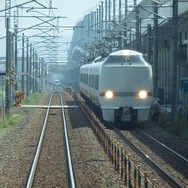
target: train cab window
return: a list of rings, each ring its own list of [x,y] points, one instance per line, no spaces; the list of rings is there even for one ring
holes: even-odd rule
[[[87,85],[88,83],[88,75],[84,73],[81,73],[80,76],[80,82],[81,82]]]
[[[125,56],[121,55],[113,55],[115,56],[110,56],[106,59],[105,64],[122,64],[126,63],[131,64],[141,64],[145,63],[145,61],[142,56],[138,55]]]

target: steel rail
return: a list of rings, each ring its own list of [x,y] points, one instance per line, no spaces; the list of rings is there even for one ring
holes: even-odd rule
[[[63,123],[64,132],[64,136],[66,148],[66,154],[68,170],[69,186],[70,188],[74,188],[76,187],[74,174],[72,162],[71,155],[69,140],[68,135],[66,120],[65,115],[64,108],[63,99],[62,101],[62,96],[60,93],[61,106]]]
[[[126,142],[135,152],[139,153],[140,156],[151,166],[152,166],[152,168],[156,169],[159,174],[161,174],[164,179],[174,188],[183,188],[183,186],[181,185],[172,177],[163,169],[157,164],[147,155],[140,149],[137,147],[122,134],[118,129],[114,127],[114,131],[115,131],[117,135],[119,135],[122,140]]]
[[[44,122],[40,135],[39,140],[37,146],[37,147],[34,158],[32,164],[32,165],[29,176],[28,176],[26,188],[32,188],[35,175],[37,166],[38,165],[38,161],[40,156],[42,146],[45,132],[48,118],[49,114],[50,107],[52,99],[53,94],[51,92],[51,94],[47,110],[46,109],[46,114]]]
[[[139,133],[145,136],[154,144],[158,146],[162,149],[167,152],[172,156],[182,163],[188,167],[188,159],[184,158],[184,157],[168,147],[155,139],[146,133],[142,131],[137,129],[138,133]]]

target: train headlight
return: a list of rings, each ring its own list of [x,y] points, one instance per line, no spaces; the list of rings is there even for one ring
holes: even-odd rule
[[[105,93],[105,97],[109,99],[113,98],[114,95],[112,91],[106,91]]]
[[[144,99],[147,97],[147,91],[143,90],[142,90],[140,91],[139,92],[139,98]]]

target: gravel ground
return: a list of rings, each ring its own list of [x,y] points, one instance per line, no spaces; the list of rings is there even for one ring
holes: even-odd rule
[[[75,177],[77,184],[77,188],[107,188],[112,187],[117,188],[125,187],[123,180],[121,180],[119,175],[115,174],[115,171],[111,163],[94,135],[92,130],[88,122],[82,112],[78,109],[70,109],[66,112],[66,116],[69,124],[68,129],[70,142],[73,161],[74,167]],[[67,104],[72,104],[70,101],[71,99],[67,97]]]
[[[0,131],[0,164],[0,187],[5,188],[17,188],[24,187],[27,176],[28,170],[30,167],[31,161],[32,161],[35,150],[35,146],[37,141],[37,135],[39,135],[40,127],[39,125],[43,123],[42,122],[40,118],[40,116],[42,116],[43,111],[36,109],[38,110],[30,110],[30,114],[28,112],[26,117],[20,125],[9,128],[5,129],[7,130]]]
[[[75,178],[76,179],[78,188],[86,188],[90,187],[97,188],[120,188],[125,186],[119,175],[116,174],[113,166],[104,152],[93,133],[87,121],[79,109],[69,109],[65,112],[68,122],[68,128],[72,157],[74,166]],[[26,114],[26,117],[20,125],[0,130],[0,188],[20,188],[25,187],[27,176],[35,150],[35,147],[43,120],[41,118],[44,114],[46,110],[36,109],[23,110]],[[180,139],[169,134],[156,126],[144,130],[153,135],[162,142],[185,154],[188,152],[188,141]],[[74,104],[71,96],[64,97],[68,105]],[[172,144],[171,140],[172,140],[177,144]]]
[[[46,124],[45,133],[43,141],[42,150],[41,150],[37,168],[33,185],[32,187],[34,188],[41,187],[39,188],[54,187],[68,187],[68,180],[67,171],[66,160],[65,149],[64,138],[62,122],[62,118],[61,109],[54,108],[49,110],[49,115],[48,120]],[[59,105],[60,103],[59,93],[56,93],[52,100],[52,104],[55,105]]]
[[[188,159],[188,140],[180,138],[181,137],[175,136],[169,133],[160,127],[156,125],[153,126],[149,128],[144,130],[145,132],[153,137],[159,141],[175,151],[183,156]]]
[[[93,132],[85,118],[79,109],[69,109],[66,113],[67,118],[69,123],[68,128],[70,138],[71,152],[73,156],[73,160],[75,176],[78,188],[95,187],[99,188],[116,187],[125,187],[124,182],[121,180],[119,175],[115,174],[114,168],[101,147],[93,133]],[[35,148],[38,137],[43,120],[41,118],[44,114],[45,110],[37,109],[30,110],[25,110],[26,114],[26,117],[21,124],[7,129],[0,132],[0,188],[20,188],[25,187],[25,185],[28,173],[35,150]],[[72,104],[72,98],[68,98],[68,104]],[[54,186],[49,185],[50,188]]]

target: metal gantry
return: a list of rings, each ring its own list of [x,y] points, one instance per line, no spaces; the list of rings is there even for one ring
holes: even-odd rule
[[[42,91],[44,88],[46,74],[45,65],[46,57],[41,55],[35,50],[39,44],[45,44],[46,46],[43,50],[47,50],[49,57],[53,57],[54,62],[57,58],[58,52],[54,50],[54,49],[58,50],[58,45],[53,48],[49,48],[53,43],[53,47],[57,43],[56,39],[60,31],[60,27],[67,27],[65,26],[59,26],[59,19],[66,18],[65,16],[55,16],[53,9],[57,9],[52,6],[52,0],[50,0],[47,6],[37,1],[30,0],[23,3],[11,5],[11,0],[5,0],[5,8],[1,9],[0,13],[5,13],[6,16],[0,15],[0,17],[5,17],[5,22],[6,32],[5,36],[0,37],[0,40],[6,39],[6,71],[5,98],[5,111],[7,115],[9,115],[11,106],[14,102],[14,97],[15,93],[19,90],[23,90],[25,96],[27,96],[34,92]],[[36,19],[41,22],[34,25],[28,25],[24,27],[23,20],[22,23],[22,29],[19,25],[19,19]],[[14,79],[14,85],[9,85],[10,79],[9,71],[10,67],[14,67],[15,72]],[[41,31],[41,33],[31,35],[30,37],[27,37],[24,32],[28,32],[26,31],[37,30]],[[25,15],[19,15],[19,8],[27,10],[26,11]],[[41,38],[38,43],[34,44],[32,42],[36,37]],[[50,37],[51,38],[48,44],[43,42],[41,39],[45,37],[48,41]],[[10,20],[13,16],[14,20],[14,24],[12,28]],[[19,43],[21,40],[21,49],[18,48]],[[46,14],[42,12],[48,10],[50,11]],[[35,10],[35,15],[30,15],[34,12]],[[15,13],[12,16],[12,11]]]

